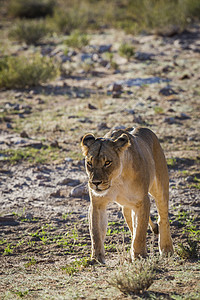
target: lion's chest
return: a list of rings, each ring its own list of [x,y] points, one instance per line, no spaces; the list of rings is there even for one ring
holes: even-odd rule
[[[122,206],[124,206],[132,208],[140,202],[143,198],[145,193],[141,186],[136,183],[134,185],[133,181],[126,180],[126,181],[119,180],[114,184],[113,189],[114,192],[111,193],[113,200]]]

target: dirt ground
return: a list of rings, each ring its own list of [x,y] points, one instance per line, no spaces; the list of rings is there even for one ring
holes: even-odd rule
[[[54,81],[32,89],[0,91],[0,263],[0,293],[1,299],[92,299],[199,299],[199,268],[197,243],[200,235],[200,204],[199,139],[200,67],[200,27],[196,25],[173,37],[160,37],[153,35],[129,36],[113,30],[91,35],[90,46],[71,57],[69,62],[63,62],[63,68],[73,65],[73,72],[69,75],[64,74]],[[168,161],[170,180],[170,211],[169,215],[175,251],[174,257],[161,265],[153,283],[147,291],[137,296],[124,295],[109,283],[110,275],[119,266],[120,245],[124,244],[127,250],[130,249],[130,235],[119,207],[113,203],[108,210],[109,227],[105,244],[106,250],[106,265],[90,265],[87,261],[90,256],[90,240],[87,213],[89,204],[88,194],[85,185],[87,179],[80,147],[80,138],[88,131],[102,137],[109,129],[121,127],[145,126],[150,128],[158,135]],[[135,57],[129,60],[119,56],[117,50],[122,41],[132,43],[136,51]],[[48,55],[54,52],[60,55],[60,40],[53,43],[37,45],[37,50]],[[157,237],[148,231],[147,236],[148,250],[151,256],[158,254]],[[35,50],[12,43],[11,54],[27,53]],[[113,68],[104,56],[102,45],[113,54],[113,60],[118,64],[118,68]],[[151,214],[156,217],[156,207],[152,199]],[[89,61],[83,60],[86,53]]]

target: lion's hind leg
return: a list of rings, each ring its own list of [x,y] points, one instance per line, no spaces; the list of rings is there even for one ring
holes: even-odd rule
[[[149,223],[151,230],[154,234],[158,234],[159,233],[158,224],[153,223],[153,220],[152,222],[151,217],[149,217]]]
[[[151,194],[155,199],[156,204],[158,212],[158,216],[159,236],[159,250],[160,254],[167,253],[173,253],[173,246],[170,231],[170,226],[168,216],[168,209],[169,195],[168,184],[163,184],[157,180],[156,181],[156,178],[150,191]]]
[[[122,211],[123,215],[125,219],[131,233],[131,237],[133,235],[133,231],[132,216],[132,210],[130,208],[124,207],[123,206]]]

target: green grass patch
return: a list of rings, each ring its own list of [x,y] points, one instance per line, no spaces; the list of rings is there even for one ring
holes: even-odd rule
[[[0,88],[5,88],[9,89],[16,88],[25,88],[38,85],[54,78],[59,74],[59,69],[57,65],[53,61],[53,60],[47,57],[42,57],[38,54],[37,54],[30,57],[26,57],[22,56],[16,57],[9,56],[0,58]]]
[[[176,162],[176,158],[168,158],[167,161],[167,165],[171,167],[175,166]]]
[[[1,160],[3,160],[13,164],[19,162],[26,161],[30,163],[42,164],[43,163],[49,163],[55,161],[64,159],[64,155],[62,158],[62,155],[58,149],[49,146],[47,147],[43,147],[40,149],[36,149],[31,147],[27,147],[23,149],[18,149],[0,150],[0,154]]]
[[[118,51],[121,57],[122,56],[126,58],[127,58],[128,61],[134,56],[135,52],[135,50],[133,46],[129,44],[125,43],[121,44]]]
[[[87,258],[83,258],[79,260],[76,260],[72,262],[71,263],[66,265],[67,266],[62,267],[62,271],[63,269],[67,274],[71,276],[75,274],[76,273],[80,272],[85,269],[85,268],[89,266],[89,259]]]

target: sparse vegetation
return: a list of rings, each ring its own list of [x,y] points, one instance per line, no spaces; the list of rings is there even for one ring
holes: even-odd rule
[[[61,155],[60,157],[60,153],[59,149],[51,148],[53,147],[42,146],[41,149],[36,149],[32,147],[28,147],[23,149],[18,149],[0,150],[0,154],[4,157],[4,161],[6,161],[14,164],[15,163],[23,161],[27,161],[30,163],[35,163],[37,164],[42,163],[46,163],[51,161],[60,160],[64,159],[64,154],[63,156]]]
[[[198,257],[198,242],[199,241],[188,238],[187,243],[181,244],[183,243],[179,243],[178,246],[177,253],[181,258],[186,259],[197,259]]]
[[[198,193],[200,186],[198,124],[199,119],[198,104],[200,93],[198,82],[200,64],[198,59],[199,41],[200,0],[194,0],[99,0],[9,0],[0,0],[0,202],[1,206],[0,217],[1,236],[0,243],[1,279],[0,298],[5,299],[130,299],[199,299],[199,248],[200,230],[198,210]],[[84,182],[86,178],[83,157],[79,145],[81,136],[88,131],[102,137],[109,129],[120,127],[149,126],[160,138],[168,162],[170,181],[170,225],[175,252],[172,258],[164,257],[158,259],[152,256],[158,253],[158,236],[147,231],[147,250],[149,258],[130,262],[131,234],[123,218],[120,208],[113,203],[108,206],[108,228],[105,242],[106,264],[102,265],[90,259],[91,251],[88,216],[88,197]],[[77,186],[80,195],[73,197],[71,193]],[[123,244],[124,252],[119,254],[119,247]],[[154,203],[150,207],[154,215]]]
[[[20,42],[24,42],[28,45],[33,44],[35,45],[43,39],[49,32],[49,31],[44,21],[28,20],[22,20],[24,21],[20,21],[14,25],[14,26],[10,31],[10,35],[9,33],[10,38],[11,38]]]
[[[80,260],[76,260],[69,264],[63,267],[62,266],[62,270],[64,270],[67,274],[71,276],[71,275],[75,275],[74,274],[79,272],[86,268],[89,264],[89,262],[88,258],[83,258]]]
[[[24,88],[38,85],[56,77],[59,73],[59,68],[55,64],[52,59],[46,57],[42,57],[38,54],[30,57],[26,57],[22,56],[18,57],[10,56],[0,58],[0,88],[5,88],[9,89],[14,88]]]
[[[69,47],[77,49],[81,49],[89,44],[89,39],[88,35],[84,34],[82,34],[78,31],[73,32],[65,41],[65,44]]]
[[[11,15],[15,17],[24,18],[37,18],[44,17],[48,15],[52,15],[55,5],[56,2],[53,0],[11,0],[9,4],[8,10]]]
[[[120,55],[126,58],[127,58],[128,61],[134,56],[135,52],[134,47],[131,45],[126,43],[122,43],[124,44],[120,44],[122,45],[120,46],[118,51]]]
[[[153,282],[155,275],[155,268],[158,262],[158,260],[154,258],[146,259],[141,258],[131,263],[124,261],[120,267],[113,273],[110,283],[121,291],[122,293],[132,295],[136,295],[142,293],[150,287]]]

